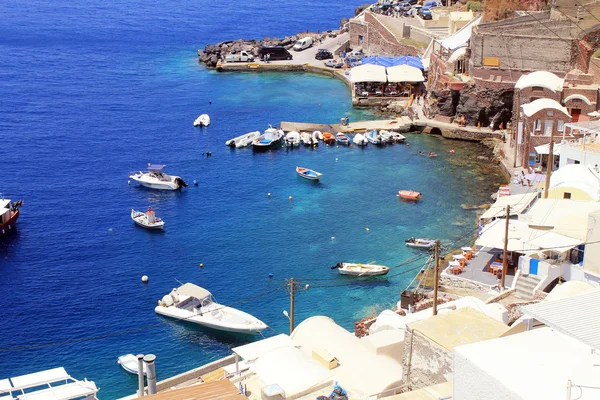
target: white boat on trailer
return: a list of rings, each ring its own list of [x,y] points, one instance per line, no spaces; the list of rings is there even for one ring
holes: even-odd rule
[[[203,127],[201,126],[206,126],[210,125],[210,118],[208,114],[203,114],[196,118],[196,119],[193,124],[195,128],[197,126]]]
[[[372,264],[350,263],[340,262],[331,268],[333,269],[338,269],[338,272],[342,275],[354,276],[359,277],[365,277],[386,275],[390,271],[389,267],[381,265]]]
[[[147,172],[140,171],[135,173],[130,174],[129,178],[148,188],[162,190],[177,190],[183,187],[188,187],[187,183],[181,178],[179,176],[169,175],[163,172],[165,165],[150,164],[147,169]]]
[[[161,315],[197,324],[217,330],[236,333],[253,334],[260,332],[268,326],[253,316],[240,310],[222,305],[215,302],[212,295],[208,290],[191,283],[186,283],[181,286],[173,289],[170,293],[164,296],[158,303],[155,312]]]
[[[405,242],[406,246],[415,248],[430,249],[435,245],[435,240],[423,238],[416,238],[412,237],[409,239],[405,240]]]
[[[124,370],[132,374],[138,375],[138,360],[136,356],[132,354],[127,354],[122,356],[118,357],[117,362]],[[145,362],[142,362],[143,368],[143,374],[146,375],[147,373],[147,367]]]
[[[260,131],[253,131],[255,132],[250,132],[227,141],[224,143],[228,146],[238,148],[248,147],[254,140],[258,139],[261,135]]]
[[[163,220],[155,216],[155,214],[151,207],[148,207],[148,211],[144,213],[133,209],[131,211],[131,217],[135,224],[141,227],[148,229],[163,229],[165,224]]]
[[[11,378],[0,379],[0,398],[8,400],[18,399],[19,400],[44,400],[49,399],[72,400],[78,399],[93,400],[97,400],[96,394],[99,390],[95,383],[86,379],[82,381],[75,379],[69,375],[63,367],[59,367],[51,369]]]

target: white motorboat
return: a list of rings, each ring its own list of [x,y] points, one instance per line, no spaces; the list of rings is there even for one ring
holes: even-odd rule
[[[132,354],[125,354],[127,355],[120,356],[117,361],[125,371],[129,372],[129,373],[137,375],[138,373],[138,360],[136,356]],[[143,362],[143,374],[146,375],[147,373],[147,367],[145,362]]]
[[[428,239],[422,238],[416,238],[412,237],[409,239],[405,240],[405,242],[406,246],[415,248],[430,249],[435,245],[435,240]]]
[[[241,148],[249,146],[254,140],[258,139],[261,135],[260,131],[253,131],[255,132],[250,132],[227,141],[224,143],[228,146],[237,148]]]
[[[300,135],[300,137],[301,143],[305,145],[306,146],[312,146],[312,145],[317,143],[317,141],[314,141],[312,136],[311,133],[307,132],[302,132]]]
[[[198,126],[203,127],[201,126],[206,126],[210,125],[210,118],[208,114],[202,114],[195,120],[193,124],[195,127]]]
[[[350,140],[348,136],[343,133],[339,132],[336,135],[336,141],[341,144],[346,146],[350,144]]]
[[[392,133],[386,130],[380,130],[379,133],[378,132],[381,142],[386,143],[393,143],[394,141],[392,134]]]
[[[148,229],[163,229],[165,224],[163,220],[155,216],[155,214],[151,207],[148,207],[148,211],[144,213],[133,209],[131,211],[131,217],[135,224],[141,227]]]
[[[305,179],[312,180],[319,180],[323,174],[318,172],[311,169],[306,168],[297,166],[296,171],[298,175]]]
[[[323,139],[323,135],[321,131],[314,131],[312,135],[314,143],[315,142],[322,141]]]
[[[96,394],[100,390],[93,381],[83,380],[78,380],[70,376],[63,367],[58,367],[25,375],[4,379],[0,379],[0,398],[8,400],[16,399],[23,400],[44,400],[49,399],[72,400],[78,399],[91,400],[97,400]]]
[[[299,146],[300,144],[300,136],[299,132],[295,131],[292,131],[286,134],[285,140],[286,146],[290,147]]]
[[[355,135],[353,139],[353,143],[359,146],[365,146],[369,143],[368,142],[364,135],[359,133]]]
[[[211,293],[207,290],[191,283],[186,283],[181,286],[172,290],[169,294],[164,296],[158,303],[155,312],[162,315],[181,320],[197,324],[217,330],[237,333],[252,334],[257,333],[267,328],[266,324],[249,314],[239,310],[216,303],[213,298]]]
[[[406,139],[406,137],[400,133],[396,132],[392,132],[392,135],[394,139],[397,143],[401,143],[405,141]]]
[[[385,275],[390,271],[389,267],[381,265],[371,264],[349,263],[341,262],[337,264],[331,269],[338,269],[338,272],[342,275],[347,275],[351,276],[364,277]]]
[[[365,136],[368,142],[375,145],[380,145],[381,143],[381,141],[379,135],[376,130],[373,130],[366,133]]]
[[[266,150],[275,147],[280,144],[284,137],[284,133],[283,130],[274,128],[270,126],[265,132],[252,142],[253,149],[258,150]]]
[[[130,174],[129,178],[148,188],[163,190],[176,190],[189,185],[178,176],[172,176],[162,172],[166,165],[149,165],[146,172],[139,172]]]

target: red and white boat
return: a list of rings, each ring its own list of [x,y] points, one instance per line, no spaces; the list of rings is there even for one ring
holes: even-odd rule
[[[422,194],[419,192],[408,190],[400,190],[398,193],[399,197],[404,199],[411,200],[418,200],[422,198]]]
[[[335,143],[336,141],[336,139],[334,135],[330,132],[324,132],[323,135],[323,140],[326,144],[331,145]]]
[[[20,214],[19,208],[23,205],[23,200],[20,200],[13,202],[9,199],[0,198],[0,232],[3,234],[14,226]]]

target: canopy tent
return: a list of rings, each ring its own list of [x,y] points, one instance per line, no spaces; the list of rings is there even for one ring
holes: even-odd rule
[[[387,68],[388,81],[392,83],[399,82],[422,82],[425,80],[422,71],[418,68],[404,64]]]
[[[386,68],[382,66],[378,65],[370,64],[365,64],[352,68],[350,77],[352,83],[371,82],[378,82],[383,83],[387,82]]]
[[[177,293],[185,296],[189,296],[200,300],[205,298],[211,296],[211,293],[207,290],[191,283],[186,283],[178,288],[177,289]]]
[[[485,220],[497,217],[505,217],[506,213],[506,207],[510,205],[510,216],[518,215],[524,212],[537,197],[537,193],[526,193],[524,194],[513,195],[500,197],[480,218]]]
[[[542,110],[547,109],[552,109],[561,112],[568,117],[571,118],[571,116],[566,108],[559,103],[555,100],[546,98],[541,98],[529,103],[525,104],[521,106],[525,115],[529,117]]]
[[[481,16],[472,20],[451,36],[447,38],[440,41],[440,43],[443,47],[452,51],[456,49],[461,47],[465,47],[470,39],[472,34],[472,29],[480,23],[483,17]]]
[[[545,144],[543,145],[537,146],[536,145],[535,150],[538,155],[548,155],[549,153],[549,144]],[[556,155],[554,156],[560,155],[560,151],[561,145],[560,143],[555,143],[553,146],[553,155]]]
[[[554,74],[550,72],[546,71],[536,71],[525,75],[523,75],[520,77],[515,85],[515,88],[520,90],[531,87],[542,87],[550,90],[554,92],[561,92],[564,83],[564,79],[560,78]]]
[[[384,57],[386,56],[372,56],[370,57],[366,57],[362,59],[362,64],[369,64],[382,66],[386,67],[390,67],[400,65],[407,65],[418,68],[424,71],[424,67],[421,58],[414,56]]]

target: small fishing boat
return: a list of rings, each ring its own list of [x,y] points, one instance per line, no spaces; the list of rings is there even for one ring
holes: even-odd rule
[[[148,207],[148,211],[144,213],[133,209],[131,211],[131,217],[135,224],[141,227],[148,229],[163,229],[165,224],[163,220],[155,216],[155,214],[151,207]]]
[[[203,127],[201,126],[206,126],[210,125],[210,118],[208,114],[202,114],[193,122],[194,127],[198,126]]]
[[[312,134],[308,132],[302,132],[300,135],[300,142],[306,146],[312,146],[313,144],[317,144],[317,141],[314,140]]]
[[[379,136],[376,130],[373,130],[366,133],[365,136],[368,142],[375,145],[381,145],[381,141]]]
[[[15,225],[20,214],[20,208],[23,204],[23,200],[19,200],[12,203],[10,199],[4,199],[3,196],[0,196],[0,231],[3,235],[7,230],[11,230],[14,225]]]
[[[418,200],[422,198],[422,194],[419,192],[408,190],[400,190],[398,193],[399,197],[404,199],[411,200]]]
[[[287,147],[292,147],[301,145],[300,144],[300,136],[299,132],[295,131],[290,131],[285,137],[285,142]]]
[[[369,143],[368,142],[364,135],[359,133],[355,135],[353,139],[353,143],[359,146],[365,146]]]
[[[139,172],[130,174],[129,178],[148,188],[162,190],[176,190],[189,185],[178,176],[172,176],[162,172],[166,165],[149,165],[146,173],[139,171]]]
[[[323,136],[322,132],[318,131],[314,131],[312,135],[314,143],[315,142],[321,141],[323,140]]]
[[[284,137],[284,132],[280,129],[273,128],[271,125],[269,128],[265,130],[264,134],[260,136],[252,142],[253,149],[258,150],[266,150],[280,145]]]
[[[405,141],[406,139],[406,137],[400,133],[394,132],[392,132],[392,135],[394,139],[397,143],[401,143]]]
[[[343,145],[347,145],[346,146],[350,144],[350,140],[348,136],[343,133],[339,132],[336,134],[336,138],[337,142]]]
[[[392,134],[392,133],[386,130],[380,130],[379,133],[380,141],[383,143],[393,143],[394,141]]]
[[[132,354],[125,354],[127,355],[120,356],[117,361],[125,371],[129,372],[129,373],[137,375],[138,373],[138,360],[136,356]],[[147,371],[146,363],[143,361],[143,374],[146,375]]]
[[[371,264],[349,263],[340,262],[331,268],[333,269],[338,269],[338,272],[342,275],[355,276],[360,277],[364,277],[385,275],[390,271],[389,267],[381,265]]]
[[[241,148],[249,146],[253,141],[260,137],[261,134],[260,131],[253,131],[255,132],[250,132],[227,141],[224,143],[228,146],[237,148]]]
[[[330,145],[335,143],[336,139],[334,135],[330,132],[324,132],[323,135],[323,140],[326,144]]]
[[[405,240],[405,243],[407,247],[419,248],[424,249],[431,249],[435,244],[435,240],[428,239],[424,238],[416,238],[412,237],[409,239]]]
[[[176,288],[159,300],[155,312],[161,315],[188,322],[197,324],[217,330],[237,333],[252,334],[258,333],[267,328],[267,325],[258,319],[251,315],[242,311],[216,303],[211,293],[207,290],[191,283],[186,283],[181,286]]]
[[[320,173],[311,169],[306,168],[297,166],[296,169],[297,174],[303,178],[310,180],[319,180],[322,175],[322,173]]]

